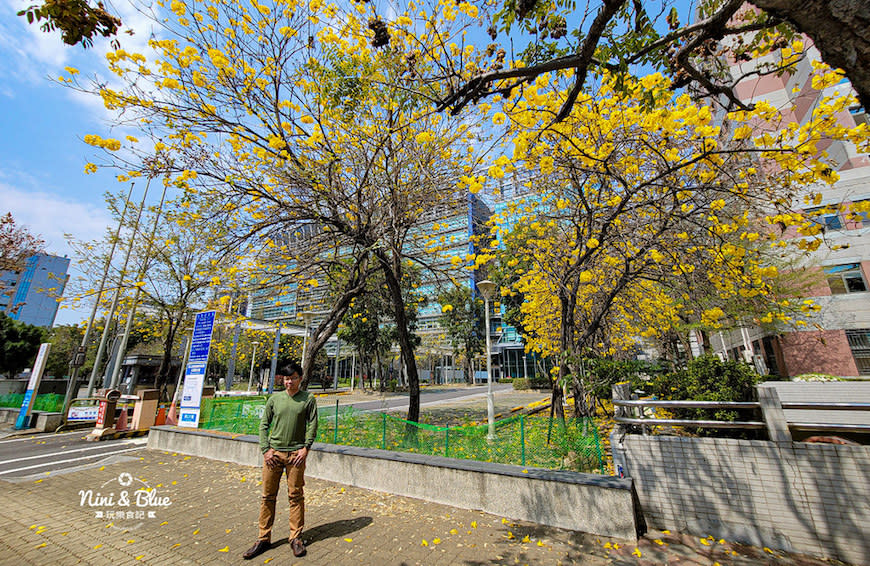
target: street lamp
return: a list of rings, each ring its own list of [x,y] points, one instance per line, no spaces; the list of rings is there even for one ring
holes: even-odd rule
[[[302,363],[305,364],[305,359],[307,348],[307,343],[308,331],[310,323],[312,319],[316,313],[309,311],[304,311],[299,313],[299,316],[303,319],[304,323],[303,350],[302,348]]]
[[[251,363],[251,367],[250,371],[248,388],[248,392],[250,392],[251,388],[254,369],[256,353],[259,342],[257,341],[252,341],[253,349]]]
[[[494,407],[492,389],[491,348],[490,326],[489,301],[497,287],[496,283],[489,280],[477,281],[477,286],[484,298],[485,302],[485,326],[486,346],[487,376],[487,410],[488,432],[487,437],[489,441],[495,439]]]

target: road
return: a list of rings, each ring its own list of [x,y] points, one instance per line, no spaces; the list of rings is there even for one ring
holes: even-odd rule
[[[11,437],[0,440],[0,480],[11,480],[43,476],[60,471],[69,471],[96,467],[126,457],[134,456],[136,452],[143,449],[147,442],[147,437],[131,438],[93,442],[85,441],[88,429],[56,434],[32,434],[25,436]],[[482,398],[486,396],[487,386],[476,386],[429,390],[422,390],[421,395],[421,407]],[[359,411],[399,411],[408,409],[408,394],[397,395],[370,401],[346,401],[338,396],[340,407],[352,406]],[[513,389],[511,384],[493,384],[494,393]],[[321,408],[332,403],[331,399],[325,398],[320,400]]]
[[[468,400],[485,397],[487,390],[487,386],[458,387],[446,389],[422,390],[420,398],[421,407]],[[394,411],[407,410],[409,405],[407,394],[370,401],[354,401],[349,403],[343,402],[339,399],[339,406],[351,406],[358,411]],[[503,391],[514,390],[511,383],[494,383],[492,387],[494,394]],[[322,399],[317,402],[322,407],[326,407],[335,402],[328,399]]]
[[[87,429],[58,434],[34,434],[0,440],[0,480],[10,480],[45,475],[49,472],[70,471],[100,465],[105,461],[117,462],[119,457],[128,457],[145,448],[147,437],[132,438],[94,442],[85,441],[85,437],[89,431]]]

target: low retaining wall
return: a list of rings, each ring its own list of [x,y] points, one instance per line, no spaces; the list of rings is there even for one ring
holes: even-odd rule
[[[626,472],[634,481],[643,515],[650,526],[725,539],[837,559],[856,564],[866,564],[870,551],[870,446],[855,446],[710,438],[627,435],[613,435],[611,441],[615,459],[621,454],[624,459]]]
[[[541,469],[346,446],[315,443],[308,457],[306,475],[316,478],[503,516],[550,526],[627,539],[636,539],[638,533],[631,480],[589,474]],[[151,427],[148,448],[194,455],[251,466],[262,466],[262,458],[257,437],[187,429],[171,426]]]
[[[62,413],[56,412],[32,411],[31,414],[33,428],[38,431],[47,431],[52,432],[63,423]],[[7,423],[15,423],[20,413],[20,408],[14,408],[0,407],[0,422]]]

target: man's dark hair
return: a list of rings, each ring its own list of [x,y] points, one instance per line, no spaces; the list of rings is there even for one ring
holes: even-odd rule
[[[294,362],[290,362],[283,365],[277,369],[276,374],[277,375],[289,376],[297,372],[300,376],[303,376],[303,369],[298,363]]]

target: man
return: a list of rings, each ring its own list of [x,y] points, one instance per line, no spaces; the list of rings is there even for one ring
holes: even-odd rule
[[[306,552],[301,536],[304,524],[304,472],[306,459],[317,432],[317,408],[314,396],[307,391],[300,390],[303,370],[297,363],[290,363],[276,371],[276,381],[283,380],[285,391],[275,393],[267,400],[260,425],[259,442],[264,458],[262,477],[262,494],[259,518],[259,535],[256,544],[243,554],[243,559],[251,559],[271,548],[271,533],[274,520],[277,495],[282,474],[286,472],[289,502],[290,545],[295,557],[303,556]]]

